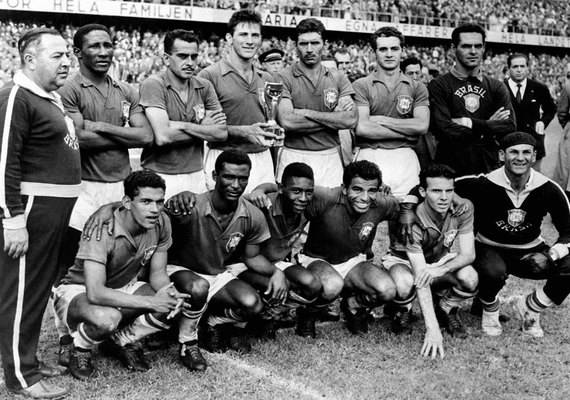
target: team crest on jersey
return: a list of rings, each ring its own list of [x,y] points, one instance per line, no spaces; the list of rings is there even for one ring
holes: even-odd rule
[[[444,246],[450,248],[453,243],[458,233],[458,230],[448,230],[444,235]]]
[[[141,265],[144,266],[146,265],[154,253],[157,247],[158,246],[154,245],[145,249],[142,260],[141,261]]]
[[[226,251],[229,253],[233,252],[237,247],[244,235],[240,232],[236,232],[231,234],[226,245]]]
[[[197,123],[199,123],[204,119],[205,115],[205,109],[204,104],[201,103],[193,107],[193,109],[195,113],[195,119]]]
[[[374,224],[370,222],[365,222],[362,226],[359,233],[359,237],[360,241],[366,241],[370,235],[374,227]]]
[[[338,100],[338,91],[333,88],[329,88],[324,90],[324,102],[326,107],[331,110],[335,108],[337,106]]]
[[[79,144],[75,131],[74,125],[72,119],[67,116],[64,117],[66,123],[67,129],[67,133],[65,137],[64,136],[64,141],[70,148],[74,150],[78,150],[79,148]]]
[[[131,104],[127,101],[121,101],[121,117],[122,125],[124,128],[127,124],[129,120],[130,110]]]
[[[513,210],[508,210],[508,220],[507,222],[513,227],[517,227],[523,223],[524,223],[527,212],[521,209],[511,209]]]
[[[397,109],[399,113],[403,115],[407,114],[412,110],[413,100],[410,96],[404,95],[402,95],[397,97]]]
[[[480,96],[476,94],[468,94],[464,96],[463,97],[464,101],[466,110],[472,113],[473,113],[479,109],[480,105]]]

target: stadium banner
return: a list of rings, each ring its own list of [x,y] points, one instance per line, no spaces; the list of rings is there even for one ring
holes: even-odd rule
[[[224,10],[209,8],[122,1],[98,0],[0,0],[0,10],[60,13],[98,15],[139,18],[160,19],[217,23],[227,23],[235,10]],[[349,20],[324,17],[320,19],[329,31],[370,34],[382,26],[396,26],[405,36],[438,39],[450,39],[453,28],[423,25],[407,24],[393,24],[386,22],[355,20]],[[570,48],[570,37],[516,33],[488,32],[487,42],[531,46]],[[261,16],[265,26],[288,28],[293,28],[302,20],[310,17],[297,15],[266,13]]]

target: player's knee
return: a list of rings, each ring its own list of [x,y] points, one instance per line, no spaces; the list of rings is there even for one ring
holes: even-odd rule
[[[321,296],[324,300],[331,301],[337,298],[340,294],[344,286],[344,281],[340,275],[338,276],[332,276],[322,282],[322,292]]]
[[[493,266],[488,263],[484,264],[480,264],[476,271],[478,275],[478,281],[488,283],[492,282],[495,283],[505,283],[508,276],[506,272],[506,268],[501,268],[498,265],[497,268],[493,268]]]
[[[299,287],[298,291],[304,298],[309,299],[313,299],[320,295],[322,290],[323,290],[323,286],[320,280],[315,275],[311,274],[305,274],[298,280]]]
[[[389,279],[384,279],[380,281],[376,282],[375,286],[376,296],[379,300],[384,301],[384,302],[393,300],[396,296],[397,292],[396,284],[392,279],[388,278]]]
[[[119,325],[121,321],[122,317],[121,312],[117,310],[112,308],[96,308],[91,314],[91,319],[90,324],[101,334],[109,334],[115,331]]]
[[[254,292],[250,293],[244,294],[239,298],[239,302],[242,309],[247,315],[252,315],[260,313],[263,309],[263,304],[260,297]]]
[[[472,266],[466,266],[458,271],[456,275],[457,279],[461,285],[463,289],[467,290],[471,292],[475,291],[477,289],[479,281],[477,272],[475,270]]]
[[[207,280],[202,278],[199,278],[194,280],[185,288],[187,293],[191,295],[190,302],[194,303],[198,302],[203,303],[206,301],[208,294],[210,286]]]
[[[398,296],[402,298],[406,298],[412,293],[414,286],[414,278],[412,273],[409,268],[405,267],[395,270],[391,268],[390,275],[393,280],[395,284]]]

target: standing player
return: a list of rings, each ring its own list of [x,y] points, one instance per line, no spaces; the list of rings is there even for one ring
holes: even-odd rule
[[[339,148],[340,142],[338,130],[355,128],[357,120],[357,112],[352,99],[354,92],[347,77],[338,71],[325,68],[321,64],[324,42],[325,26],[314,17],[300,21],[296,28],[296,45],[299,61],[278,74],[284,86],[283,97],[279,105],[278,119],[285,130],[285,145],[279,156],[277,168],[277,178],[279,182],[285,166],[293,162],[302,162],[308,164],[314,171],[316,184],[323,186],[336,187],[341,183],[343,167]]]
[[[566,194],[567,198],[570,198],[570,116],[570,73],[569,73],[558,102],[558,109],[557,118],[564,131],[562,138],[558,146],[558,158],[554,174],[554,180],[562,187]]]
[[[437,145],[436,139],[428,129],[428,132],[424,135],[419,136],[415,150],[419,161],[421,170],[422,170],[434,161]],[[427,81],[426,77],[422,71],[422,65],[419,59],[415,57],[410,57],[403,60],[400,65],[401,71],[407,76],[414,80],[419,81],[425,84]]]
[[[418,182],[420,165],[414,150],[420,136],[426,134],[429,124],[429,104],[427,88],[421,82],[411,79],[400,71],[400,61],[405,39],[400,31],[392,27],[384,27],[379,29],[371,36],[370,43],[375,52],[378,65],[377,70],[367,77],[359,79],[354,83],[355,99],[358,109],[359,118],[356,130],[356,147],[355,160],[366,160],[376,163],[382,171],[384,183],[390,187],[394,196],[403,198]]]
[[[164,40],[164,48],[163,61],[167,67],[166,71],[149,77],[141,84],[141,102],[154,132],[154,144],[144,149],[141,158],[141,165],[145,168],[155,171],[165,180],[167,189],[166,198],[185,190],[189,190],[195,193],[204,193],[207,189],[203,160],[204,150],[204,141],[211,142],[222,141],[227,138],[226,119],[211,83],[205,79],[194,76],[197,63],[199,42],[197,36],[185,30],[177,29],[166,33]]]
[[[455,53],[456,62],[451,71],[432,80],[428,86],[431,110],[431,130],[438,141],[438,146],[435,161],[449,166],[455,170],[458,176],[491,171],[499,166],[497,140],[516,129],[515,117],[507,88],[502,82],[482,74],[481,64],[485,46],[486,31],[480,25],[467,24],[454,29],[452,33],[452,49]]]
[[[475,245],[477,257],[474,266],[479,276],[479,297],[483,306],[482,330],[490,336],[501,335],[502,329],[499,319],[500,302],[498,295],[510,274],[527,279],[547,279],[545,286],[525,296],[515,296],[506,301],[507,313],[524,320],[523,332],[535,337],[542,337],[544,333],[539,322],[540,313],[554,304],[560,305],[570,292],[570,259],[567,255],[570,241],[570,206],[560,187],[532,168],[536,155],[536,141],[529,133],[516,132],[505,136],[501,142],[500,158],[504,165],[485,176],[455,180],[455,192],[473,202],[476,212],[475,219],[476,241]],[[547,213],[551,214],[553,223],[559,234],[556,244],[551,247],[545,244],[541,236],[541,224]]]
[[[226,351],[228,347],[239,352],[247,352],[252,349],[243,328],[247,320],[260,313],[263,308],[262,300],[254,288],[244,281],[234,277],[248,269],[269,278],[265,294],[272,305],[283,302],[287,295],[287,283],[283,272],[268,261],[260,252],[260,245],[270,237],[266,221],[260,210],[241,197],[247,185],[251,163],[246,153],[236,150],[229,150],[221,153],[216,162],[213,177],[216,184],[214,190],[198,195],[195,205],[190,214],[186,213],[174,203],[169,207],[173,226],[173,245],[169,253],[169,262],[168,271],[173,280],[191,279],[194,274],[209,281],[210,287],[207,298],[209,305],[206,338],[208,350],[216,352]]]
[[[240,10],[233,14],[228,24],[228,32],[226,36],[230,48],[228,57],[201,71],[199,75],[212,83],[227,120],[228,140],[209,144],[205,156],[205,169],[208,188],[212,189],[216,185],[211,176],[217,158],[224,150],[237,149],[246,152],[251,160],[252,166],[246,193],[261,183],[275,181],[273,162],[269,148],[280,135],[274,135],[266,121],[263,102],[265,83],[273,81],[271,75],[254,67],[254,58],[261,44],[261,16],[250,10]]]
[[[69,79],[59,91],[65,108],[73,120],[78,135],[81,154],[82,178],[81,192],[72,214],[64,246],[64,252],[59,279],[63,276],[72,263],[77,252],[80,233],[88,217],[100,206],[121,199],[123,195],[123,180],[131,172],[128,148],[147,146],[152,140],[152,130],[139,104],[139,96],[135,89],[129,85],[115,80],[108,75],[113,59],[113,46],[108,28],[98,24],[89,24],[78,29],[74,36],[74,52],[79,62],[79,71]]]
[[[545,150],[544,141],[545,129],[554,117],[556,113],[556,105],[546,85],[534,80],[527,78],[529,72],[528,61],[528,57],[521,53],[516,53],[511,55],[507,59],[507,64],[509,71],[509,77],[504,82],[509,90],[511,102],[515,113],[517,125],[517,130],[529,133],[534,137],[537,142],[537,161],[533,168],[539,171],[542,158],[546,155]]]
[[[0,238],[0,270],[2,274],[0,285],[0,312],[2,316],[0,327],[0,351],[7,389],[17,394],[35,398],[52,398],[64,396],[68,390],[43,381],[44,377],[55,376],[61,372],[38,361],[36,354],[43,314],[56,276],[60,249],[69,218],[79,192],[81,179],[79,147],[72,120],[66,115],[59,95],[53,91],[63,86],[70,67],[66,42],[57,31],[45,28],[37,28],[24,33],[17,43],[23,69],[14,75],[13,82],[0,89],[0,160],[0,216],[4,231]]]
[[[440,330],[434,317],[430,290],[445,293],[436,305],[436,313],[448,332],[453,336],[463,338],[468,335],[457,315],[459,306],[466,300],[475,296],[478,281],[477,274],[471,265],[475,258],[475,247],[473,229],[473,206],[469,203],[468,211],[456,217],[451,209],[454,193],[454,171],[443,164],[430,164],[420,175],[419,191],[425,201],[415,210],[422,228],[415,226],[413,232],[413,242],[409,241],[404,245],[394,241],[388,256],[383,260],[396,284],[398,294],[395,302],[399,306],[393,326],[394,333],[411,332],[410,320],[411,302],[415,297],[414,286],[415,286],[426,324],[426,343],[429,337],[439,336],[439,345],[435,347],[435,354],[441,346],[441,336],[432,329]],[[459,253],[450,252],[457,238],[459,246]]]
[[[149,171],[137,171],[128,176],[124,183],[124,195],[121,208],[114,212],[114,235],[103,235],[102,240],[82,240],[75,262],[54,292],[54,307],[58,315],[74,337],[70,355],[69,366],[70,373],[76,378],[82,380],[90,378],[95,372],[91,359],[91,351],[95,345],[102,343],[103,351],[118,358],[129,370],[146,371],[149,367],[138,341],[150,334],[169,328],[169,319],[180,310],[182,303],[189,295],[181,294],[174,288],[166,273],[167,251],[172,243],[170,222],[162,212],[164,201],[165,183],[159,176]],[[138,280],[139,272],[144,268],[149,268],[150,282],[146,283]],[[133,319],[132,323],[118,330],[119,323]]]

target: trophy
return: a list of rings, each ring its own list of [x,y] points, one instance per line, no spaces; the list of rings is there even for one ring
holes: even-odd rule
[[[273,140],[272,146],[283,146],[283,139],[281,132],[281,128],[277,125],[276,118],[278,104],[281,99],[283,92],[283,83],[265,82],[263,101],[265,107],[268,120],[267,123],[273,125],[265,129],[266,131],[274,133],[279,138]]]

